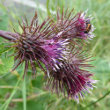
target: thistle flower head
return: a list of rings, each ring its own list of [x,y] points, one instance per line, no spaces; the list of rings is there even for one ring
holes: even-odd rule
[[[22,34],[16,33],[19,35],[14,42],[15,42],[15,45],[14,45],[16,53],[15,54],[15,60],[17,60],[17,64],[14,69],[15,69],[21,64],[24,62],[25,62],[25,71],[27,71],[29,64],[31,65],[33,73],[35,74],[37,72],[36,69],[36,63],[45,73],[45,70],[40,63],[43,63],[45,66],[47,71],[47,73],[50,68],[52,69],[55,68],[57,63],[61,60],[63,60],[63,59],[66,54],[66,45],[68,44],[67,39],[63,40],[59,39],[62,33],[63,32],[58,33],[57,35],[53,35],[49,34],[52,30],[48,29],[50,28],[50,25],[46,22],[49,22],[49,20],[45,21],[40,25],[38,25],[37,15],[36,13],[32,20],[30,26],[27,24],[26,26],[24,22],[23,21],[23,26],[19,23],[23,31]]]
[[[86,40],[86,39],[90,39],[94,37],[94,33],[93,35],[94,28],[92,24],[91,23],[91,19],[90,17],[86,17],[86,13],[88,12],[80,13],[82,12],[75,14],[77,15],[73,16],[74,14],[72,9],[70,13],[69,14],[68,10],[66,10],[65,14],[63,9],[62,13],[61,15],[58,10],[57,15],[57,21],[55,25],[56,25],[56,33],[62,31],[64,31],[63,36],[63,38],[78,38]]]
[[[83,29],[85,29],[84,32],[83,34],[82,32],[82,36],[84,39],[88,39],[86,38],[91,39],[96,36],[93,34],[93,32],[95,29],[93,25],[91,23],[92,17],[88,16],[87,18],[87,14],[86,16],[87,12],[86,10],[85,12],[81,13],[79,19],[78,19],[80,23],[80,20],[82,24],[81,27]]]
[[[56,63],[58,63],[58,60],[63,60],[66,58],[64,56],[68,55],[66,54],[68,53],[66,47],[67,49],[66,45],[68,44],[67,40],[60,40],[52,39],[50,40],[46,40],[44,45],[41,46],[42,48],[46,50],[49,57]],[[48,62],[51,62],[48,60],[47,58]]]
[[[70,59],[66,62],[63,62],[57,66],[59,67],[57,68],[60,68],[54,71],[53,69],[50,73],[50,78],[48,79],[47,77],[47,88],[52,89],[50,90],[57,92],[55,93],[60,94],[60,92],[64,94],[65,96],[73,98],[78,101],[79,101],[79,97],[80,95],[83,99],[83,97],[86,92],[90,92],[89,89],[93,89],[93,87],[95,86],[91,85],[97,81],[91,79],[91,78],[89,77],[93,75],[88,71],[85,69],[83,68],[87,67],[91,67],[91,65],[89,64],[87,64],[88,59],[87,58],[83,58],[82,56],[77,53],[70,55]]]
[[[87,40],[85,39],[90,39],[94,36],[92,33],[94,29],[91,23],[91,19],[90,17],[86,17],[86,13],[77,13],[74,17],[73,14],[73,9],[69,14],[68,10],[66,10],[65,14],[63,10],[61,16],[58,9],[57,15],[57,19],[56,22],[53,20],[49,18],[45,20],[39,26],[38,22],[38,18],[36,12],[29,26],[27,20],[28,19],[22,20],[22,25],[19,21],[19,24],[22,29],[22,33],[19,33],[15,31],[15,33],[6,32],[0,31],[0,35],[4,38],[14,43],[13,47],[15,48],[15,52],[14,55],[16,63],[14,69],[12,70],[15,70],[20,64],[25,63],[24,75],[26,74],[29,67],[30,65],[32,69],[32,72],[36,75],[37,71],[36,67],[40,67],[45,73],[47,77],[47,87],[48,87],[53,91],[57,92],[58,94],[63,93],[65,96],[73,98],[78,101],[79,100],[79,96],[83,97],[84,94],[94,87],[93,85],[96,81],[93,80],[89,77],[92,76],[92,73],[85,69],[91,67],[91,65],[87,63],[90,61],[88,57],[84,54],[81,53],[83,52],[78,50],[82,49],[79,43],[77,46],[76,40],[73,40],[73,38]]]

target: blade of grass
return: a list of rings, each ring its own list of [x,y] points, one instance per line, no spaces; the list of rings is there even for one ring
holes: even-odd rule
[[[94,105],[98,102],[102,100],[107,96],[110,94],[110,91],[107,92],[107,93],[97,100],[95,102],[91,103],[85,107],[83,108],[87,108]]]
[[[23,84],[22,94],[23,96],[23,110],[26,110],[26,77],[24,77]]]
[[[21,73],[23,74],[21,74],[19,79],[16,84],[10,96],[5,103],[1,106],[0,110],[7,110],[8,106],[11,101],[17,90],[17,88],[21,81],[23,77],[24,72]]]
[[[48,15],[51,16],[50,9],[49,8],[49,4],[50,0],[47,0],[46,5]]]

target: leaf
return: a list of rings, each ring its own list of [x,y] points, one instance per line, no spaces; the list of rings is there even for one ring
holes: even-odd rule
[[[11,49],[12,48],[6,47],[6,43],[3,42],[1,38],[0,37],[1,42],[0,43],[0,56],[3,52],[4,53]]]
[[[19,85],[22,80],[20,80],[24,77],[23,76],[24,71],[23,70],[19,78],[19,79],[16,83],[12,92],[10,96],[1,107],[0,109],[5,110],[7,110],[8,106],[10,103],[14,95],[16,94],[18,85]]]
[[[32,80],[32,84],[34,88],[35,87],[41,89],[43,85],[44,81],[44,79],[43,75],[38,75],[36,79],[37,80]]]
[[[7,30],[8,24],[8,16],[5,11],[1,9],[1,6],[0,8],[0,30]]]
[[[12,69],[14,62],[14,58],[12,57],[8,57],[2,56],[2,59],[0,56],[0,74],[3,74],[8,72]],[[3,55],[4,55],[4,54],[3,53]]]
[[[110,73],[110,65],[109,61],[106,60],[102,58],[97,58],[99,57],[95,58],[98,60],[93,61],[93,65],[96,66],[91,70],[95,73],[100,73],[98,74],[103,73]]]

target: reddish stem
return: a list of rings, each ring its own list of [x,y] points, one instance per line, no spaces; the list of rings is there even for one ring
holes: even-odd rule
[[[8,40],[15,41],[17,39],[18,35],[18,34],[6,31],[0,30],[0,37],[4,38]]]

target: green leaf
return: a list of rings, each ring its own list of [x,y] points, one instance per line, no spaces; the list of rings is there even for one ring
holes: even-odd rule
[[[35,87],[41,89],[43,85],[44,81],[44,76],[42,75],[38,75],[36,79],[37,80],[32,80],[32,84],[34,88]]]
[[[10,96],[6,101],[1,107],[0,110],[7,110],[8,106],[10,103],[14,95],[16,94],[18,85],[19,85],[22,80],[21,79],[23,78],[24,70],[23,70],[19,78],[19,79],[16,84]]]
[[[0,57],[0,74],[3,74],[8,72],[12,69],[14,62],[14,58],[12,57],[6,57],[5,58],[4,53],[2,57]]]
[[[0,30],[7,30],[8,24],[8,16],[4,10],[3,9],[2,10],[0,6]]]
[[[6,52],[12,48],[6,47],[6,42],[5,44],[2,38],[0,38],[0,42],[1,40],[0,45],[0,55]],[[8,44],[7,43],[7,45],[8,45]]]

